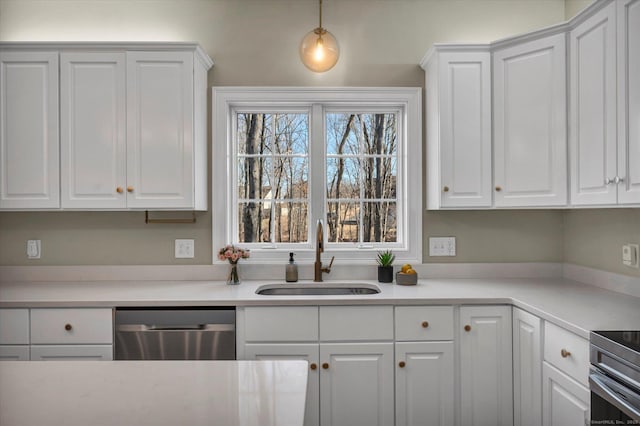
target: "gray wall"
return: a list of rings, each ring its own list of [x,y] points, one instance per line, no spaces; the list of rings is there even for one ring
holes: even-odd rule
[[[73,41],[77,40],[114,41],[198,41],[216,63],[209,75],[209,85],[390,86],[424,86],[424,72],[416,65],[434,42],[486,42],[558,23],[574,14],[589,2],[580,0],[325,0],[324,5],[324,25],[338,37],[342,57],[334,69],[324,74],[310,73],[300,63],[296,52],[302,36],[317,25],[317,0],[0,0],[0,41]],[[211,260],[211,221],[215,214],[210,207],[209,212],[199,213],[196,225],[145,225],[143,212],[94,212],[0,213],[0,265],[169,264],[209,264]],[[615,256],[599,258],[595,248],[574,250],[575,245],[581,246],[586,225],[591,237],[613,248],[623,235],[609,235],[618,232],[607,220],[610,209],[588,212],[528,211],[414,212],[423,215],[425,262],[440,261],[444,258],[429,258],[426,249],[428,236],[456,235],[459,256],[447,260],[457,262],[479,262],[568,261],[620,272]],[[176,237],[196,239],[196,258],[187,260],[173,260],[173,241]],[[26,239],[42,239],[43,258],[30,262],[25,255]],[[624,219],[637,224],[638,216],[632,212]]]

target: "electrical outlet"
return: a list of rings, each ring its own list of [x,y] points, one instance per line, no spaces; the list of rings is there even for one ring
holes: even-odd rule
[[[194,239],[175,239],[175,258],[194,258]]]
[[[41,257],[41,240],[28,240],[27,243],[27,253],[28,259],[40,259]]]
[[[456,237],[429,237],[429,256],[435,257],[436,256],[456,256]]]

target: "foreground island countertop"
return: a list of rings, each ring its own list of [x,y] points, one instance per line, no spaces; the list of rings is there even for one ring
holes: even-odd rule
[[[203,306],[308,305],[432,305],[511,304],[558,325],[588,339],[590,330],[640,330],[640,298],[619,293],[561,278],[478,278],[474,279],[419,279],[416,286],[403,286],[395,284],[384,284],[366,280],[353,280],[377,285],[382,293],[369,295],[309,296],[269,296],[259,295],[255,292],[261,285],[278,281],[243,281],[240,285],[230,286],[223,282],[207,281],[142,281],[0,282],[0,308],[20,307],[34,308],[45,307],[104,307]],[[335,281],[328,280],[323,284],[329,284]]]
[[[34,361],[0,361],[0,425],[7,426],[61,425],[70,426],[102,425],[141,426],[186,425],[303,426],[308,364],[306,361],[279,360],[271,361],[83,361],[60,362]]]

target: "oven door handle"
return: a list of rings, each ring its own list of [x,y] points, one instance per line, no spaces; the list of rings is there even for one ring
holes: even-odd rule
[[[596,372],[592,371],[589,377],[591,391],[615,406],[636,421],[640,421],[640,397],[632,391],[603,375]]]

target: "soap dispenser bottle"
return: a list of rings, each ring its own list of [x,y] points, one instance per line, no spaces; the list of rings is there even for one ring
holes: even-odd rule
[[[289,256],[290,256],[288,264],[286,266],[285,274],[285,278],[286,282],[297,282],[298,280],[298,270],[297,265],[294,260],[294,253],[290,251]]]

